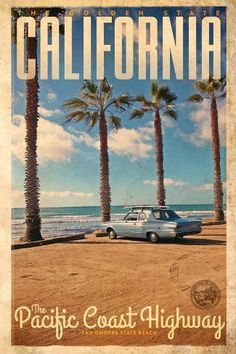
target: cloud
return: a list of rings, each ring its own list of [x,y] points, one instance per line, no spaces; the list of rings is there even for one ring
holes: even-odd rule
[[[68,191],[41,191],[40,194],[40,204],[45,205],[53,205],[55,202],[56,206],[58,202],[67,202],[67,198],[69,198],[68,200],[70,204],[71,205],[79,199],[80,201],[86,199],[92,198],[96,195],[92,193],[79,192],[71,191],[66,190]],[[12,198],[13,204],[16,208],[18,206],[20,207],[24,205],[24,191],[18,190],[13,190],[12,193]]]
[[[151,140],[151,134],[153,134],[153,130],[148,127],[144,128],[130,129],[123,128],[109,136],[109,146],[110,150],[118,155],[125,155],[130,157],[131,161],[135,161],[141,159],[148,158],[150,152],[153,148],[151,144],[147,143]]]
[[[182,187],[186,185],[187,185],[187,183],[182,181],[174,181],[173,179],[169,178],[165,178],[164,180],[165,186],[169,186]],[[147,185],[156,186],[157,182],[156,180],[144,180],[143,184]]]
[[[213,190],[213,183],[207,183],[205,184],[194,186],[194,190],[201,191],[209,191]],[[221,183],[223,184],[223,189],[226,189],[226,182]]]
[[[87,133],[83,132],[80,132],[80,134],[78,138],[78,142],[83,143],[88,146],[95,148],[98,150],[99,150],[99,145],[100,147],[99,141],[98,139],[91,136]]]
[[[77,138],[63,129],[61,126],[51,122],[41,117],[40,117],[38,125],[38,157],[39,163],[44,163],[48,161],[69,161],[71,156],[75,153],[75,145]],[[25,121],[23,115],[14,115],[12,121],[12,152],[15,157],[23,163],[25,159]]]
[[[42,191],[41,194],[42,196],[49,197],[55,197],[59,198],[70,197],[89,198],[94,197],[94,194],[92,193],[77,192],[69,191],[63,191],[59,192],[51,191]]]
[[[144,180],[143,184],[148,185],[156,186],[157,182],[154,180]]]
[[[40,106],[38,109],[39,114],[44,117],[51,117],[56,115],[60,115],[61,113],[62,112],[58,109],[52,109],[52,110],[44,108],[43,106]]]
[[[16,91],[12,97],[12,102],[17,103],[18,103],[23,100],[24,100],[25,96],[26,95],[22,92],[18,91]]]
[[[51,89],[49,89],[47,94],[47,98],[50,100],[56,100],[57,98],[57,96],[55,92]]]
[[[123,156],[127,156],[133,162],[142,159],[148,158],[150,155],[150,153],[153,149],[154,133],[153,122],[149,121],[146,125],[135,129],[121,128],[117,132],[113,132],[109,134],[108,139],[109,150],[113,153],[117,155]],[[87,132],[80,132],[73,127],[69,129],[74,133],[79,134],[78,142],[83,143],[98,150],[100,149],[100,145],[99,138],[90,136]],[[163,119],[163,135],[166,128],[172,128],[175,123],[167,119]]]
[[[196,186],[195,185],[194,190],[201,191],[206,191],[213,190],[213,184],[211,183],[207,183],[202,185]]]
[[[188,183],[181,181],[174,181],[173,179],[169,178],[165,178],[164,181],[165,185],[168,186],[182,187],[186,185]]]
[[[150,126],[146,126],[136,129],[132,129],[122,128],[116,132],[111,133],[108,138],[109,149],[112,153],[123,156],[128,156],[132,161],[136,161],[140,159],[148,158],[151,150],[154,148],[150,143],[152,139],[153,134],[153,130]],[[100,149],[100,143],[98,137],[92,137],[88,134],[84,132],[79,132],[78,142],[83,143],[98,150]]]
[[[210,112],[209,101],[206,101],[198,105],[199,109],[195,111],[190,114],[190,120],[193,124],[193,128],[194,130],[190,133],[186,133],[178,129],[176,133],[183,141],[189,142],[198,147],[203,147],[210,143],[211,143],[211,139],[210,116]],[[221,146],[225,146],[226,142],[226,118],[225,105],[219,104],[218,108],[219,126],[219,130],[220,140]]]
[[[188,183],[181,181],[174,181],[173,179],[169,178],[165,178],[164,180],[165,186],[171,186],[179,188],[188,186],[186,187],[190,188],[195,191],[212,191],[213,189],[213,183],[207,183],[200,185],[189,185]],[[156,186],[157,182],[156,180],[144,180],[143,183],[145,185]],[[223,182],[222,185],[223,185],[223,189],[226,189],[226,182]]]

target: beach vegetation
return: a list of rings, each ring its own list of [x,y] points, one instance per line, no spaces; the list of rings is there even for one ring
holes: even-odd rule
[[[223,201],[223,187],[222,182],[220,160],[221,162],[220,143],[219,133],[218,114],[218,109],[217,102],[224,99],[226,96],[226,79],[224,75],[219,79],[215,79],[211,75],[208,80],[200,81],[195,82],[194,86],[197,91],[198,92],[192,95],[188,98],[189,102],[197,103],[201,103],[205,100],[209,100],[210,104],[210,122],[211,136],[212,154],[214,170],[213,171],[214,200],[214,208],[215,218],[217,221],[224,220]]]
[[[132,99],[128,93],[123,93],[115,97],[113,94],[113,88],[106,78],[98,82],[97,83],[91,80],[85,80],[82,85],[79,96],[66,100],[62,106],[66,113],[66,123],[85,121],[88,128],[90,130],[96,125],[98,124],[100,145],[100,201],[102,221],[110,221],[111,203],[111,191],[109,177],[109,164],[108,141],[108,132],[109,128],[115,131],[121,128],[121,119],[119,114],[125,111],[132,103]]]
[[[25,157],[25,179],[24,183],[25,205],[25,223],[26,227],[24,235],[21,238],[22,241],[34,241],[42,239],[41,230],[40,203],[40,183],[38,173],[38,164],[37,143],[39,112],[38,114],[39,100],[39,90],[38,67],[37,53],[38,41],[38,29],[40,25],[40,21],[46,10],[48,11],[50,16],[58,16],[63,15],[65,9],[59,8],[16,8],[12,10],[12,34],[13,42],[16,43],[17,37],[17,28],[16,24],[18,19],[23,16],[33,16],[37,23],[35,35],[31,37],[27,35],[26,27],[24,31],[26,47],[25,52],[26,68],[30,59],[35,61],[35,76],[31,79],[26,79],[26,106],[25,121],[26,127],[25,140],[26,144]]]
[[[135,99],[140,105],[140,107],[133,110],[131,114],[131,119],[138,119],[143,118],[146,113],[152,113],[154,122],[154,138],[155,142],[156,162],[157,183],[156,192],[157,205],[164,206],[166,202],[166,195],[164,181],[164,166],[163,143],[162,119],[167,118],[176,120],[178,116],[175,103],[178,97],[172,92],[168,86],[159,86],[157,82],[153,81],[151,85],[150,95],[152,96],[149,99],[143,96],[136,96]]]

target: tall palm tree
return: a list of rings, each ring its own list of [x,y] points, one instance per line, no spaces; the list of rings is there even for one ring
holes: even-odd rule
[[[113,96],[113,88],[105,78],[96,84],[93,81],[85,80],[82,85],[79,97],[72,98],[65,101],[62,107],[66,112],[66,122],[76,121],[77,122],[86,121],[89,129],[91,129],[98,123],[99,127],[100,149],[100,201],[101,205],[102,221],[110,221],[111,192],[109,180],[109,165],[108,142],[108,126],[116,130],[121,129],[121,118],[115,115],[115,112],[123,112],[131,103],[131,98],[126,92],[116,97]]]
[[[212,143],[212,153],[214,168],[214,208],[215,216],[216,220],[224,220],[223,203],[223,192],[221,174],[220,157],[220,142],[219,135],[218,118],[218,114],[217,101],[224,99],[226,96],[226,80],[224,75],[219,80],[215,80],[211,75],[208,80],[202,81],[197,81],[194,85],[196,89],[200,92],[193,95],[188,98],[188,102],[200,103],[204,101],[202,100],[209,99],[210,101],[210,120]]]
[[[27,241],[42,240],[41,231],[41,223],[39,199],[40,199],[40,187],[38,174],[37,151],[37,134],[39,114],[38,115],[39,97],[39,82],[38,75],[37,52],[37,33],[40,24],[40,20],[47,10],[49,12],[49,16],[58,16],[58,17],[64,13],[64,9],[60,8],[17,8],[12,10],[12,33],[13,41],[16,41],[16,23],[18,18],[22,16],[32,16],[36,19],[37,28],[35,37],[30,37],[26,36],[26,61],[30,58],[34,58],[36,63],[36,73],[34,78],[26,81],[26,112],[25,116],[26,130],[25,140],[26,144],[25,159],[25,181],[24,185],[25,191],[25,219],[26,229],[24,235],[20,240]],[[60,28],[62,30],[61,25]]]
[[[164,169],[163,144],[162,123],[160,113],[164,116],[168,117],[172,119],[177,119],[177,113],[175,109],[175,103],[177,96],[171,91],[169,87],[165,86],[158,86],[158,82],[152,82],[151,87],[151,99],[149,100],[142,96],[137,96],[136,101],[140,103],[141,107],[138,109],[134,109],[131,115],[131,119],[135,119],[143,117],[145,113],[149,112],[153,112],[154,124],[154,130],[156,153],[156,160],[157,182],[157,189],[156,193],[158,205],[164,206],[166,197],[164,181]]]

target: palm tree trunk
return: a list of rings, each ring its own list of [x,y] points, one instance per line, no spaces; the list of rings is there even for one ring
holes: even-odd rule
[[[109,164],[108,147],[107,126],[105,116],[103,110],[100,115],[99,124],[100,146],[100,198],[101,206],[102,220],[103,222],[111,220],[110,219],[110,213],[111,193],[109,181]]]
[[[220,142],[219,138],[218,117],[218,113],[216,99],[213,97],[211,100],[211,123],[212,145],[212,152],[214,167],[214,206],[215,216],[216,220],[224,220],[223,203],[223,191],[221,178],[220,155]]]
[[[156,146],[156,156],[157,176],[157,201],[158,205],[163,206],[165,205],[165,192],[164,179],[164,175],[163,160],[164,162],[163,153],[163,145],[162,130],[160,114],[158,110],[155,111],[154,120],[155,144]]]
[[[26,58],[34,58],[36,61],[36,74],[34,78],[30,80],[26,80],[26,113],[25,117],[26,129],[25,143],[26,141],[25,164],[25,182],[24,186],[25,190],[25,218],[26,228],[23,240],[26,241],[42,240],[41,231],[41,223],[39,202],[40,192],[39,193],[40,188],[38,174],[37,151],[37,143],[38,113],[38,95],[39,87],[37,61],[37,37],[28,38],[28,36],[26,39]]]

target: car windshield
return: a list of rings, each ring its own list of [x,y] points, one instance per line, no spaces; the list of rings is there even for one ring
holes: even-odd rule
[[[153,213],[154,217],[159,220],[171,220],[175,219],[180,218],[174,211],[170,210],[154,210]]]

